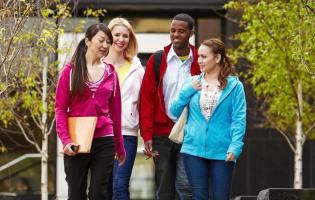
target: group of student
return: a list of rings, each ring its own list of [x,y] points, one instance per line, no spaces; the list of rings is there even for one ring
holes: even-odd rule
[[[56,130],[63,145],[65,170],[68,187],[68,199],[73,200],[121,200],[130,199],[129,184],[137,150],[138,128],[144,142],[144,154],[154,160],[155,179],[155,200],[208,200],[210,196],[215,200],[228,200],[236,161],[242,151],[246,120],[246,103],[243,85],[233,73],[233,67],[222,41],[214,38],[203,41],[198,49],[189,43],[189,39],[194,33],[194,20],[188,14],[180,13],[173,18],[170,25],[170,44],[163,49],[160,56],[155,53],[151,55],[144,70],[137,55],[138,46],[134,31],[129,22],[123,18],[113,18],[107,26],[102,23],[94,24],[87,29],[85,36],[79,43],[71,60],[63,69],[60,75],[56,91],[55,111],[56,115]],[[98,116],[90,154],[77,153],[70,147],[78,145],[71,140],[68,131],[67,118],[71,116]],[[187,105],[188,113],[183,144],[173,143],[168,137],[174,124]],[[90,171],[89,189],[87,195],[87,172]]]

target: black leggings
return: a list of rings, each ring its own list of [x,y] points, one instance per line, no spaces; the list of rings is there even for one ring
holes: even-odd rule
[[[112,199],[112,176],[111,176],[113,168],[114,159],[115,151],[114,138],[110,136],[106,137],[97,138],[93,139],[91,150],[91,154],[79,154],[75,156],[70,156],[64,155],[64,163],[66,176],[66,180],[68,184],[68,200],[87,200],[87,193],[86,195],[87,188],[87,176],[89,169],[91,175],[88,196],[90,200],[108,200]]]

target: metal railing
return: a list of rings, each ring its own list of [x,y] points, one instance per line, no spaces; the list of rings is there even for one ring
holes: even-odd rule
[[[7,169],[20,162],[26,159],[31,158],[40,158],[41,156],[41,154],[37,153],[32,153],[30,154],[25,154],[5,164],[1,166],[0,167],[0,172],[1,172]]]

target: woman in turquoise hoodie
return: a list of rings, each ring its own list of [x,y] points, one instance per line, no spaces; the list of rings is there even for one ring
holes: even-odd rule
[[[236,161],[242,150],[246,124],[246,101],[243,86],[237,77],[231,75],[233,70],[232,65],[226,53],[223,42],[218,39],[208,39],[203,42],[198,50],[198,61],[202,73],[198,76],[194,76],[186,80],[179,94],[171,106],[170,111],[174,116],[179,117],[185,106],[188,106],[189,113],[185,127],[183,144],[181,150],[183,156],[185,169],[190,183],[193,190],[193,199],[198,200],[209,200],[209,178],[211,182],[212,200],[229,200],[232,177]]]

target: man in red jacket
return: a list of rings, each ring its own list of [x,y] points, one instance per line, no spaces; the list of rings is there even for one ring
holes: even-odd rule
[[[183,83],[186,78],[200,73],[200,69],[197,61],[198,57],[196,48],[189,44],[189,39],[193,34],[193,19],[187,14],[182,13],[175,16],[171,22],[170,33],[171,44],[165,47],[160,61],[159,74],[155,73],[156,68],[153,63],[157,60],[153,58],[156,54],[151,55],[146,66],[146,69],[142,83],[140,94],[140,121],[141,135],[144,141],[145,147],[144,153],[149,157],[153,157],[155,166],[155,170],[156,200],[191,199],[191,191],[184,168],[180,153],[181,145],[174,143],[168,139],[168,137],[176,119],[169,111],[170,104],[179,92]]]

